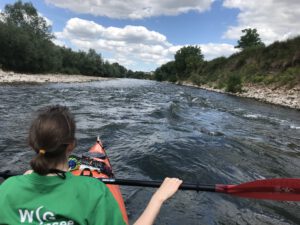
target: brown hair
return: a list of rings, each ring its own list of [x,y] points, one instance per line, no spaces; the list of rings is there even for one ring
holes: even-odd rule
[[[75,130],[76,128],[74,118],[67,107],[57,105],[55,106],[51,106],[40,109],[35,119],[33,120],[30,128],[28,140],[29,144],[37,154],[32,160],[30,164],[33,170],[40,175],[44,175],[48,174],[50,170],[54,168],[59,164],[67,161],[66,154],[67,146],[75,141]]]

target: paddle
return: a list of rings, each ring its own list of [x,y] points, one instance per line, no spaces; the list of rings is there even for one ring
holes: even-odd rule
[[[294,178],[276,178],[274,179],[270,179],[258,180],[250,182],[240,184],[236,185],[214,184],[210,185],[206,184],[184,183],[181,185],[179,189],[184,190],[190,190],[222,193],[247,198],[263,199],[283,201],[300,201],[300,179]],[[134,186],[147,187],[159,187],[163,181],[154,181],[136,180],[126,179],[104,178],[100,178],[98,179],[107,184],[116,185]],[[7,172],[0,172],[0,177],[3,177],[5,179],[18,174],[14,174]]]

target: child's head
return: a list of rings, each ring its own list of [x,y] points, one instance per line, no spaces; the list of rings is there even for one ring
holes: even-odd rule
[[[35,158],[31,162],[31,166],[34,171],[42,175],[49,173],[49,169],[53,169],[58,165],[67,161],[67,153],[73,149],[75,144],[75,123],[73,115],[70,112],[67,107],[56,105],[58,106],[50,106],[42,109],[38,111],[38,115],[33,121],[30,128],[28,142],[29,140],[29,144],[37,154]]]

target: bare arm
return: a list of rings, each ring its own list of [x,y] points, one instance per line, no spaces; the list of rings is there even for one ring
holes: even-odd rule
[[[175,194],[182,182],[183,181],[176,178],[165,178],[164,182],[162,184],[159,189],[155,192],[146,208],[142,214],[134,224],[135,225],[152,225],[159,212],[161,207],[164,202]]]

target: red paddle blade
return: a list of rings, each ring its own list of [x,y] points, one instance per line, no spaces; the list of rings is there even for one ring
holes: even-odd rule
[[[292,178],[278,178],[274,179],[259,180],[250,182],[237,185],[216,185],[216,192],[226,193],[229,194],[241,197],[249,198],[264,199],[283,201],[300,201],[300,179]]]

